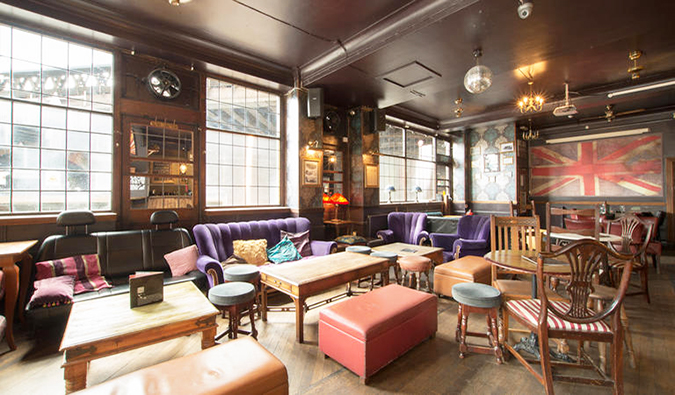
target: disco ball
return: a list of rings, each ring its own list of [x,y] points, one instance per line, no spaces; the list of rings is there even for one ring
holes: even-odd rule
[[[478,94],[483,92],[491,86],[492,80],[493,75],[491,70],[487,67],[483,65],[476,65],[467,71],[464,80],[464,85],[467,91],[473,94]]]

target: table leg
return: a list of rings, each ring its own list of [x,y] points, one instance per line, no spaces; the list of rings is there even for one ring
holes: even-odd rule
[[[27,290],[30,279],[31,270],[33,261],[32,260],[32,256],[26,253],[21,261],[21,278],[19,284],[19,291],[18,316],[22,324],[25,322],[24,312],[25,308]]]
[[[67,394],[86,388],[88,361],[64,365],[65,390]]]
[[[268,301],[267,292],[267,285],[263,283],[262,284],[261,290],[262,296],[261,294],[262,300],[262,311],[261,313],[262,317],[262,321],[265,322],[267,321],[267,305]]]
[[[303,343],[304,341],[304,298],[294,298],[296,317],[296,339],[298,343]]]
[[[12,262],[4,262],[2,265],[5,278],[5,311],[7,322],[6,339],[11,350],[15,350],[16,346],[14,342],[13,329],[14,319],[14,315],[19,288],[19,275],[20,269]]]
[[[214,327],[206,329],[207,330],[202,331],[202,337],[201,344],[202,350],[209,348],[215,345],[215,338],[217,331],[217,327],[214,326]]]
[[[381,286],[383,287],[389,284],[389,266],[388,268],[387,266],[386,271],[381,272],[382,285]]]

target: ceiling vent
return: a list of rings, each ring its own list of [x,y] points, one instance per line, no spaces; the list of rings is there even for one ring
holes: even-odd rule
[[[401,88],[408,88],[414,85],[442,76],[438,73],[424,65],[416,61],[411,63],[400,67],[381,75],[380,78]]]

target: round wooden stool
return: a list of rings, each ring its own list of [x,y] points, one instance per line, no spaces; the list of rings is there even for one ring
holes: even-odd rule
[[[229,282],[212,287],[208,292],[208,298],[222,313],[224,319],[226,311],[228,314],[229,325],[227,330],[216,336],[215,341],[226,335],[231,339],[236,339],[238,333],[248,334],[257,339],[257,330],[255,329],[254,312],[254,304],[256,293],[255,287],[251,283],[243,282]],[[241,312],[248,310],[251,326],[250,332],[239,329],[239,323],[241,316]]]
[[[402,274],[402,285],[406,285],[406,281],[409,277],[411,279],[407,282],[409,287],[415,287],[415,281],[416,283],[416,289],[420,290],[421,274],[424,273],[427,279],[427,288],[428,292],[431,292],[431,284],[430,275],[432,268],[432,260],[426,257],[417,255],[402,256],[398,258],[398,266],[400,267]]]
[[[499,342],[497,318],[498,313],[498,309],[501,304],[501,292],[492,286],[478,283],[459,283],[452,286],[452,297],[459,303],[458,320],[456,331],[456,339],[459,343],[460,358],[464,358],[466,352],[475,352],[485,354],[489,354],[494,353],[499,364],[503,363],[503,356],[502,349]],[[486,314],[488,328],[487,333],[467,332],[468,317],[470,313],[477,313]],[[490,343],[490,347],[485,346],[466,344],[466,336],[471,336],[488,338]]]

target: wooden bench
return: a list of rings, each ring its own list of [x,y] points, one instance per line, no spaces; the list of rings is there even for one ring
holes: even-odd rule
[[[437,329],[437,296],[397,285],[393,284],[337,304],[321,311],[319,321],[319,347],[326,357],[332,358],[359,376],[365,385],[371,376],[391,362],[424,340],[435,336]]]
[[[287,371],[283,363],[252,338],[244,337],[186,356],[133,372],[76,393],[85,395],[122,394],[137,395],[192,394],[289,394]]]

